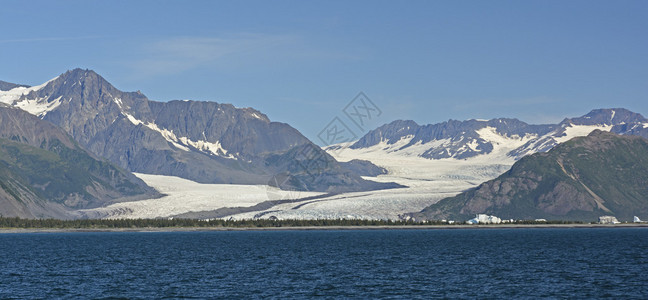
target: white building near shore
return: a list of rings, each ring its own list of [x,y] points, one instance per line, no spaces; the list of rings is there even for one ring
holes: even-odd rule
[[[499,224],[503,221],[501,219],[495,216],[492,216],[484,214],[476,214],[476,217],[466,222],[468,224]]]
[[[612,216],[602,216],[600,217],[599,218],[599,223],[602,224],[619,224],[620,222],[618,221],[616,217]]]

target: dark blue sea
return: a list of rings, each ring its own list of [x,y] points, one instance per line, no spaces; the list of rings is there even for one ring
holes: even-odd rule
[[[0,234],[0,298],[232,298],[420,298],[644,298],[648,298],[648,229],[480,229],[434,230],[242,231],[123,233],[36,233]]]

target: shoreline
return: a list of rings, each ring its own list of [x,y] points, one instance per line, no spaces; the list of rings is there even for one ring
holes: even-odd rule
[[[0,234],[23,233],[76,233],[127,232],[198,232],[221,231],[338,231],[367,230],[451,230],[455,229],[459,230],[468,229],[514,229],[565,228],[648,228],[648,224],[644,223],[640,224],[629,223],[627,224],[518,224],[496,225],[402,225],[388,226],[384,225],[368,226],[298,226],[272,227],[155,227],[133,228],[0,228]]]

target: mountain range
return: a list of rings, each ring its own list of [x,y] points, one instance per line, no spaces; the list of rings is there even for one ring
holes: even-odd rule
[[[349,145],[349,149],[365,149],[372,148],[389,153],[433,159],[465,159],[492,154],[496,148],[506,148],[505,156],[517,160],[529,154],[548,151],[557,145],[574,137],[585,135],[596,129],[622,134],[638,135],[648,138],[648,120],[641,115],[622,108],[614,109],[596,109],[581,117],[565,119],[557,124],[531,125],[516,119],[502,118],[487,120],[471,120],[463,121],[451,120],[436,124],[420,125],[410,120],[397,120],[371,131],[357,141]]]
[[[83,215],[116,216],[133,211],[137,205],[149,207],[157,205],[155,201],[133,202],[134,207],[123,201],[160,197],[158,193],[131,173],[174,176],[205,184],[235,184],[269,186],[291,191],[309,191],[308,197],[276,202],[274,189],[268,199],[256,199],[254,203],[264,204],[243,209],[210,205],[194,209],[185,205],[183,211],[164,216],[194,215],[209,216],[215,211],[221,216],[231,216],[244,211],[239,217],[278,215],[284,217],[321,217],[388,218],[425,208],[422,212],[409,214],[418,218],[463,217],[476,212],[448,204],[451,199],[468,199],[474,188],[505,173],[518,161],[547,152],[574,138],[585,136],[596,130],[615,134],[648,137],[648,119],[624,108],[596,109],[581,117],[565,119],[557,124],[532,125],[512,118],[485,120],[448,121],[436,124],[421,125],[409,120],[397,120],[372,130],[357,141],[320,148],[288,124],[273,122],[264,114],[252,108],[238,108],[230,104],[184,100],[160,102],[150,100],[140,92],[122,92],[92,70],[74,69],[38,86],[31,86],[0,81],[0,132],[1,170],[0,213],[4,215],[74,217],[74,210],[84,210]],[[588,213],[543,214],[529,206],[529,216],[550,216],[570,218],[591,217]],[[118,211],[111,211],[110,204],[121,201]],[[525,187],[507,183],[507,189],[514,190]],[[165,198],[169,204],[176,198]]]
[[[92,70],[73,69],[41,85],[33,87],[3,83],[4,92],[0,93],[0,101],[28,112],[61,128],[75,139],[80,145],[96,155],[107,159],[121,168],[137,173],[177,176],[201,183],[248,184],[278,183],[272,179],[278,175],[289,180],[278,182],[280,188],[328,192],[337,192],[398,187],[397,184],[371,182],[363,179],[356,173],[346,168],[288,124],[270,121],[266,115],[252,108],[237,108],[232,105],[213,102],[183,101],[156,102],[150,100],[140,92],[122,92]]]
[[[427,219],[429,215],[409,212],[420,211],[442,200],[472,189],[507,172],[517,162],[534,153],[544,153],[574,138],[585,136],[596,130],[618,132],[627,135],[645,135],[648,122],[640,115],[624,109],[595,109],[581,117],[569,118],[557,124],[539,125],[530,125],[515,119],[453,121],[421,126],[411,121],[396,121],[373,130],[356,142],[334,145],[325,149],[343,164],[352,164],[361,160],[368,161],[381,168],[366,178],[377,181],[395,182],[407,187],[393,189],[331,195],[320,195],[282,202],[272,201],[253,206],[195,211],[175,216],[204,218],[223,217],[238,219],[275,217],[285,219],[326,218],[396,219],[400,216],[406,218]],[[516,213],[515,219],[540,216],[562,219],[594,221],[605,211],[594,211],[587,213],[574,212],[566,215],[548,215],[529,210],[526,214]],[[431,158],[425,155],[436,151],[453,154],[449,157]],[[468,214],[456,215],[456,220],[469,219],[475,215]],[[519,185],[506,185],[512,190],[525,187]],[[481,150],[468,154],[471,147]],[[618,207],[611,212],[621,212]],[[120,213],[116,207],[114,214]],[[430,216],[436,218],[442,215]]]

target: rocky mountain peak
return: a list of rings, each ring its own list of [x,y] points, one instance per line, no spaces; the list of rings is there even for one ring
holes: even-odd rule
[[[396,120],[372,130],[351,146],[354,149],[368,147],[378,144],[382,142],[386,142],[389,144],[393,144],[405,137],[412,135],[414,135],[420,126],[415,122],[411,120]]]
[[[623,108],[609,108],[605,109],[594,109],[587,114],[581,117],[566,119],[560,123],[562,124],[585,125],[620,125],[630,123],[643,123],[648,122],[648,120],[638,113],[633,112]]]
[[[311,146],[312,150],[308,158],[313,159],[327,155],[322,149],[315,146],[298,131],[287,124],[270,121],[266,115],[252,108],[238,108],[233,105],[206,101],[190,101],[178,100],[166,102],[151,101],[140,92],[121,92],[93,70],[77,68],[66,72],[42,85],[8,92],[0,92],[0,102],[20,108],[41,119],[55,124],[74,138],[79,144],[98,156],[104,157],[121,167],[139,173],[176,176],[204,183],[266,184],[277,172],[285,172],[288,166],[307,165],[286,154],[301,146]],[[342,167],[334,160],[319,178],[322,184],[312,184],[307,187],[333,192],[339,190],[380,188],[385,185],[375,185]],[[304,176],[303,170],[293,172],[291,176]],[[286,157],[282,160],[273,160],[277,156]]]
[[[142,100],[147,99],[143,94],[135,92],[125,93],[117,89],[104,78],[92,70],[76,68],[72,70],[67,71],[51,81],[39,91],[41,97],[48,95],[56,97],[62,95],[68,96],[70,99],[75,97],[82,100],[87,99],[96,99],[111,102],[121,98],[130,98]]]

